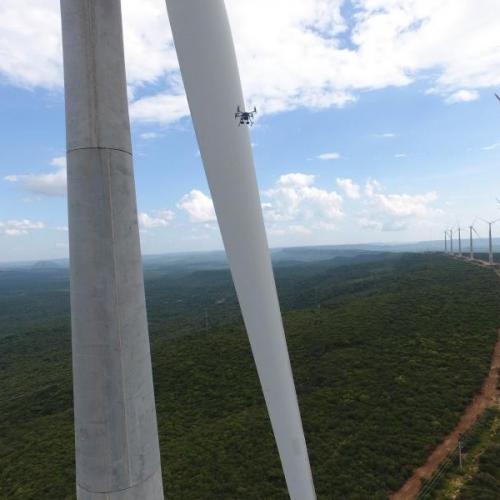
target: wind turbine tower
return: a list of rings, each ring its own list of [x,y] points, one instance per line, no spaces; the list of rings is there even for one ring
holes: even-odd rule
[[[471,225],[469,226],[470,238],[470,260],[474,260],[473,240],[473,225]]]
[[[489,265],[493,265],[494,263],[493,257],[492,238],[492,225],[499,221],[500,219],[492,220],[494,221],[489,221],[482,219],[484,222],[488,224],[489,228]]]
[[[462,228],[458,227],[458,256],[461,257],[462,257],[462,253],[461,236],[461,229]]]
[[[444,232],[444,253],[446,254],[448,253],[448,249],[447,234],[448,233],[446,229]]]
[[[450,228],[449,232],[450,238],[450,252],[452,256],[454,254],[453,245],[453,228]]]
[[[250,121],[241,118],[245,104],[230,26],[223,0],[166,0],[167,8],[182,77],[203,163],[237,294],[264,395],[291,500],[312,500],[316,498],[282,321],[266,236],[248,128]]]
[[[70,279],[77,499],[82,500],[162,500],[163,494],[157,427],[137,214],[125,72],[120,0],[61,0],[65,90],[70,261]]]

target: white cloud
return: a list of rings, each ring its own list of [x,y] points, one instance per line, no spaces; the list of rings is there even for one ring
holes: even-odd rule
[[[124,35],[125,55],[127,70],[127,76],[129,84],[136,88],[145,83],[156,83],[165,75],[169,75],[177,69],[177,58],[173,47],[171,34],[166,13],[166,6],[164,0],[122,0],[122,13],[124,28]]]
[[[407,156],[407,154],[401,153],[397,153],[399,154],[395,154],[394,157],[397,158],[406,158]]]
[[[55,0],[3,0],[0,4],[0,16],[2,23],[0,30],[0,72],[11,82],[18,85],[29,87],[39,86],[49,88],[62,87],[62,51],[59,2]],[[122,0],[122,8],[126,64],[129,83],[136,87],[148,82],[156,82],[161,76],[177,69],[177,63],[166,13],[165,3],[161,0]]]
[[[292,233],[297,234],[308,234],[316,229],[333,230],[336,221],[343,217],[342,206],[343,199],[338,193],[322,189],[315,186],[315,176],[298,173],[291,173],[280,176],[274,187],[261,193],[265,201],[262,205],[266,222],[271,234],[275,235]]]
[[[374,198],[381,209],[389,214],[399,216],[426,216],[429,212],[429,204],[437,200],[437,195],[434,191],[420,195],[396,194],[375,194]]]
[[[37,195],[52,196],[65,196],[67,188],[66,159],[64,156],[52,158],[50,164],[57,169],[53,172],[38,174],[20,174],[8,175],[3,178],[6,182],[19,183],[24,189]]]
[[[140,134],[140,137],[145,140],[150,140],[155,139],[161,137],[161,134],[154,132],[145,132]]]
[[[472,89],[497,85],[500,81],[500,55],[496,49],[499,23],[500,5],[496,0],[484,0],[479,10],[475,0],[443,0],[436,2],[425,0],[356,0],[356,4],[360,9],[352,40],[360,46],[360,50],[373,58],[373,64],[380,64],[387,74],[391,67],[395,76],[412,81],[432,69],[435,91],[447,95],[451,92],[466,88]],[[370,65],[366,67],[370,74]]]
[[[482,150],[487,151],[493,150],[497,148],[500,146],[500,142],[498,142],[481,148]]]
[[[386,194],[383,189],[380,183],[375,180],[368,180],[365,186],[365,193],[367,198],[366,202],[366,208],[364,215],[357,220],[361,227],[386,231],[397,231],[406,229],[411,223],[423,219],[440,214],[440,210],[434,208],[433,204],[438,198],[436,192],[430,192],[422,194],[411,195],[407,194]]]
[[[14,220],[0,221],[0,233],[3,233],[8,236],[18,236],[27,235],[31,230],[35,230],[42,229],[46,226],[41,222],[33,221],[29,219],[20,219],[18,220]]]
[[[138,216],[139,224],[142,229],[151,229],[158,228],[167,227],[175,217],[175,213],[170,210],[162,210],[158,211],[155,211],[152,215],[144,212],[139,213]]]
[[[388,139],[395,138],[396,136],[396,134],[391,132],[388,132],[384,133],[374,134],[374,136],[380,138],[384,138]]]
[[[175,122],[184,117],[189,115],[189,110],[186,98],[184,94],[177,95],[161,94],[141,98],[131,103],[130,108],[130,117],[133,121],[145,123],[154,123],[169,124]]]
[[[212,199],[199,190],[194,189],[182,197],[177,204],[178,208],[185,211],[188,215],[191,222],[211,222],[216,220],[216,217]]]
[[[455,92],[448,96],[445,100],[447,104],[453,104],[461,102],[470,102],[479,99],[479,93],[474,90],[467,90],[463,89]]]
[[[373,196],[375,192],[381,188],[381,186],[379,182],[373,179],[371,179],[366,182],[365,187],[365,194],[368,196]]]
[[[337,184],[344,192],[349,198],[354,199],[359,199],[361,195],[360,194],[360,186],[354,183],[352,179],[346,178],[337,178],[336,180]]]
[[[374,201],[378,208],[382,211],[389,214],[399,216],[426,216],[429,212],[429,204],[437,200],[437,194],[434,192],[416,195],[400,194],[386,194],[381,192],[382,188],[380,184],[376,180],[371,180],[366,183],[365,192],[373,202]]]
[[[317,156],[316,158],[322,160],[326,161],[331,160],[335,160],[340,159],[340,154],[335,152],[330,152],[328,153],[324,153]]]
[[[500,27],[500,1],[482,0],[480,9],[476,0],[351,0],[350,4],[342,0],[256,0],[249,2],[226,0],[240,65],[244,89],[249,103],[259,106],[259,114],[272,113],[303,107],[317,109],[343,105],[353,101],[360,91],[407,85],[421,79],[429,82],[433,93],[441,95],[451,103],[476,98],[477,89],[500,86],[500,52],[498,48],[498,34]],[[123,0],[124,39],[130,96],[139,95],[132,107],[132,118],[139,121],[170,123],[187,115],[164,0]],[[29,87],[62,88],[62,75],[59,6],[57,0],[3,0],[0,4],[0,72],[4,79],[16,85]],[[158,95],[143,95],[147,83],[153,83]],[[347,21],[343,16],[344,12],[351,13]]]
[[[310,174],[294,173],[288,173],[280,176],[277,184],[281,186],[290,187],[297,187],[304,188],[313,184],[315,180],[315,175]]]
[[[66,156],[60,156],[52,159],[50,163],[53,166],[59,168],[66,168],[67,166],[67,161]]]
[[[2,21],[0,29],[0,74],[12,84],[29,87],[40,86],[50,89],[61,86],[62,82],[61,59],[62,60],[59,7],[58,2],[47,0],[1,0],[0,5],[0,17]]]

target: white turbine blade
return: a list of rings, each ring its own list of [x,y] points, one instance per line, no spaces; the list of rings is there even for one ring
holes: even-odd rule
[[[166,0],[168,11],[181,71],[198,142],[241,309],[257,368],[279,452],[290,496],[294,500],[313,500],[315,496],[312,478],[274,280],[256,179],[248,128],[239,124],[235,117],[237,107],[245,108],[231,32],[223,0]]]

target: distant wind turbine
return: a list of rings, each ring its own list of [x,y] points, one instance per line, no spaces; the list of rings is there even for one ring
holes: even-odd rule
[[[477,236],[479,236],[473,224],[469,226],[470,238],[470,259],[473,260],[474,260],[473,238],[473,232],[475,232]]]
[[[458,226],[458,253],[459,257],[462,257],[462,253],[461,236],[461,228],[462,227]]]
[[[452,256],[454,254],[453,245],[453,228],[451,228],[449,229],[450,241],[450,252]]]
[[[484,220],[486,219],[480,219],[484,222],[488,224],[489,228],[489,264],[493,266],[493,258],[492,239],[492,225],[499,221],[500,219],[496,219],[492,221]]]
[[[448,247],[447,236],[448,232],[446,229],[444,232],[444,253],[447,254],[448,252]]]

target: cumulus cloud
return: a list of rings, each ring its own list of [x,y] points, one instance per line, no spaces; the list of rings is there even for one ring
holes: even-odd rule
[[[379,208],[383,211],[390,214],[400,216],[424,216],[429,214],[429,204],[437,200],[437,195],[434,191],[423,194],[412,195],[404,194],[386,194],[379,191],[382,189],[380,183],[370,180],[367,184],[367,192],[372,200],[376,203]]]
[[[227,0],[245,93],[250,103],[258,106],[260,113],[274,113],[302,107],[317,109],[344,105],[355,100],[360,91],[408,85],[420,79],[429,82],[433,93],[441,95],[450,103],[476,99],[478,89],[500,85],[500,53],[497,49],[500,24],[500,3],[496,0],[483,0],[479,9],[476,0],[350,0],[254,0],[250,2]],[[167,17],[164,0],[123,0],[124,40],[130,94],[133,99],[131,117],[138,121],[170,123],[188,114],[179,79],[178,66]],[[0,4],[0,75],[12,84],[28,87],[62,88],[62,75],[59,4],[56,0],[3,0]]]
[[[42,229],[46,226],[41,222],[33,221],[29,219],[21,219],[15,220],[0,221],[0,232],[8,236],[19,236],[26,235],[32,230],[37,230]]]
[[[139,213],[138,216],[139,224],[142,229],[150,229],[161,228],[169,226],[171,222],[175,217],[175,213],[170,210],[159,210],[161,211],[156,211],[150,214],[143,212]]]
[[[175,122],[184,117],[189,115],[189,110],[186,98],[184,94],[177,95],[161,94],[140,98],[130,104],[130,119],[136,122],[169,124]]]
[[[194,189],[181,198],[177,204],[177,208],[178,208],[186,212],[191,222],[211,222],[216,220],[216,216],[213,204],[212,199],[199,190]]]
[[[3,0],[0,4],[0,17],[2,21],[0,29],[0,74],[11,83],[17,85],[25,87],[39,86],[51,89],[56,87],[60,87],[62,83],[62,74],[61,63],[62,59],[59,6],[56,1],[24,0]]]
[[[381,188],[380,184],[377,180],[371,179],[366,182],[365,187],[365,194],[368,196],[374,196],[375,192]]]
[[[343,198],[334,191],[328,191],[315,186],[315,176],[301,173],[291,173],[280,176],[274,187],[262,193],[264,201],[262,205],[266,222],[270,233],[276,235],[285,234],[308,234],[317,229],[330,230],[334,229],[336,223],[343,215],[342,208]]]
[[[49,196],[62,196],[66,195],[67,187],[66,160],[66,156],[62,156],[51,159],[50,165],[54,167],[55,171],[46,173],[36,174],[14,174],[5,176],[3,180],[13,183],[19,183],[23,189],[38,195]]]
[[[463,102],[470,102],[479,99],[479,93],[474,90],[467,90],[463,89],[465,90],[460,90],[453,93],[446,98],[446,104],[453,104]]]
[[[359,199],[361,195],[360,192],[360,186],[354,183],[352,179],[346,178],[337,178],[336,180],[337,184],[344,192],[346,196],[352,199]]]
[[[436,192],[431,192],[413,195],[405,194],[385,193],[380,183],[375,180],[368,180],[365,186],[366,206],[363,216],[358,219],[358,223],[365,228],[387,231],[398,231],[406,229],[413,222],[434,216],[440,214],[440,210],[433,207],[434,202],[438,199]]]
[[[12,83],[23,86],[53,88],[62,87],[62,56],[61,27],[59,2],[55,0],[3,0],[0,4],[0,16],[2,23],[0,30],[0,72]],[[172,44],[172,39],[166,15],[165,3],[160,0],[122,0],[122,10],[126,64],[129,83],[136,87],[146,83],[155,82],[162,76],[177,68],[177,61]]]

